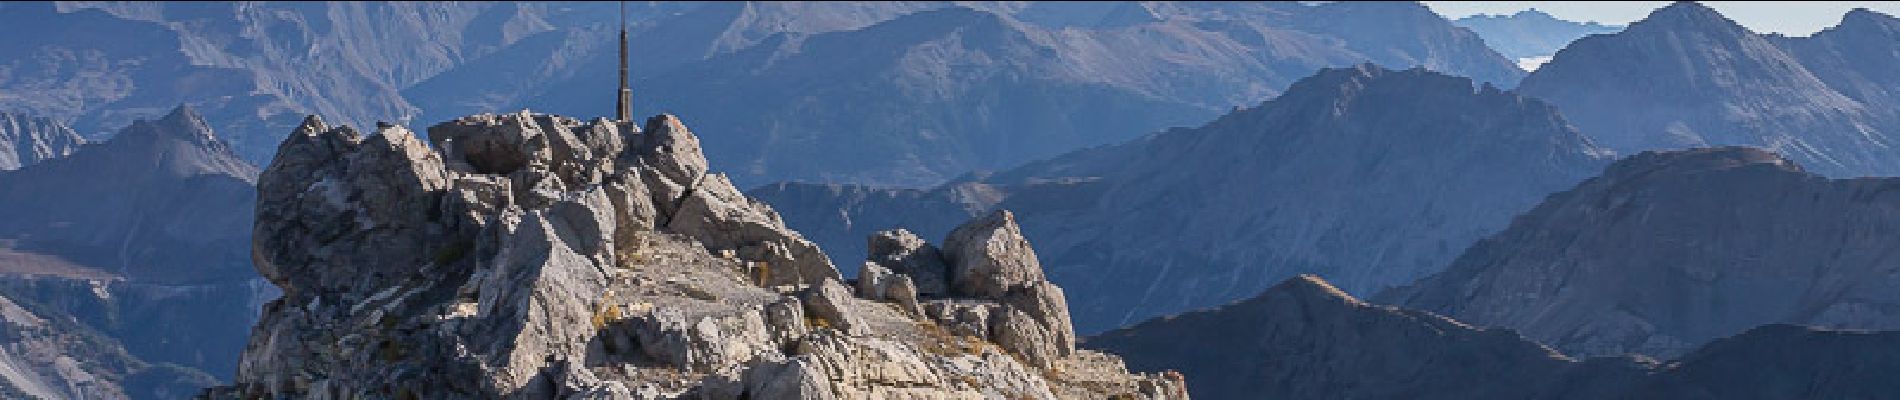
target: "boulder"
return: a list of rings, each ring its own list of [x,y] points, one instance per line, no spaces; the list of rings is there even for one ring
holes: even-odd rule
[[[1012,213],[1006,210],[999,210],[968,222],[952,231],[945,242],[944,249],[952,271],[951,291],[960,295],[988,299],[1000,298],[1012,288],[1045,279],[1042,269],[1032,248],[1021,232]]]
[[[804,291],[802,300],[805,306],[806,316],[818,325],[811,328],[828,327],[851,335],[864,334],[868,326],[853,309],[851,291],[835,280],[827,279],[821,281]]]
[[[908,276],[917,288],[919,295],[928,296],[948,295],[949,267],[945,264],[943,255],[938,249],[910,231],[901,228],[877,232],[868,238],[868,260],[895,273]]]

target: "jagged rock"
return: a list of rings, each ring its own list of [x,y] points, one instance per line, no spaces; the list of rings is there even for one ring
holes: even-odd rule
[[[766,205],[746,197],[722,175],[711,175],[701,181],[697,189],[690,191],[680,203],[676,211],[663,225],[665,229],[693,237],[712,250],[732,250],[743,260],[763,262],[769,268],[761,283],[769,286],[810,284],[829,279],[840,279],[838,272],[818,247],[786,228],[775,213]]]
[[[1006,210],[999,210],[969,222],[952,231],[946,239],[944,248],[952,271],[952,289],[957,294],[989,299],[998,299],[1015,286],[1044,280],[1043,272],[1034,252],[1018,227],[1013,214]]]
[[[679,309],[664,309],[648,315],[632,317],[639,342],[639,349],[650,357],[697,371],[712,371],[751,360],[758,353],[776,350],[762,315],[756,312],[739,312],[721,315],[695,314],[691,316]]]
[[[908,230],[902,228],[874,233],[868,239],[868,260],[892,272],[908,276],[917,288],[920,295],[935,296],[948,294],[949,269],[945,263],[943,255],[938,249]]]
[[[990,328],[992,316],[997,307],[994,303],[966,300],[931,300],[924,303],[923,308],[927,317],[958,335],[977,337],[986,337],[990,335]]]
[[[820,324],[849,334],[863,334],[868,327],[852,309],[853,305],[850,301],[851,292],[835,280],[824,280],[809,288],[804,295],[803,300],[807,314]]]
[[[898,275],[885,290],[885,298],[894,302],[904,311],[914,316],[922,316],[923,312],[918,298],[919,294],[916,287],[908,277]]]
[[[1062,290],[1051,282],[1040,281],[1012,289],[999,302],[1011,312],[1010,326],[995,328],[1001,330],[1010,329],[1027,321],[1016,320],[1015,312],[1021,312],[1046,332],[1048,345],[1042,351],[1059,356],[1067,356],[1073,353],[1077,340],[1070,320],[1067,302]]]
[[[1000,314],[993,316],[990,326],[991,330],[988,336],[1004,349],[1021,356],[1031,365],[1045,369],[1053,367],[1057,359],[1068,354],[1073,348],[1063,349],[1061,336],[1022,310],[1005,307],[999,309]]]
[[[801,302],[796,298],[787,298],[780,301],[765,305],[765,315],[768,326],[775,342],[780,343],[795,343],[809,332],[804,310]]]
[[[918,295],[916,287],[909,276],[895,273],[884,267],[872,262],[867,262],[862,265],[856,281],[857,296],[870,300],[895,303],[902,309],[912,315],[922,316],[922,312],[918,302]]]
[[[690,132],[677,117],[668,113],[648,119],[645,131],[645,139],[635,147],[643,162],[648,165],[650,170],[665,179],[690,186],[705,176],[709,168],[701,149],[697,137]]]
[[[728,396],[708,396],[713,398],[744,399],[804,399],[821,400],[835,398],[828,384],[829,378],[825,375],[823,370],[817,367],[812,357],[796,357],[780,363],[768,363],[750,368],[745,372],[745,394]]]
[[[938,387],[944,380],[930,368],[923,355],[891,340],[877,338],[853,340],[840,336],[837,331],[817,333],[800,342],[794,351],[797,355],[810,357],[813,365],[832,381],[835,391],[849,398],[889,398],[905,389]],[[855,388],[888,388],[894,392],[849,393]]]
[[[258,218],[255,231],[257,268],[265,277],[287,290],[348,291],[408,277],[430,262],[438,232],[432,231],[439,193],[449,185],[439,157],[405,128],[389,126],[364,139],[347,127],[328,129],[321,120],[311,117],[279,149],[286,157],[278,158],[260,177],[260,196],[257,210],[260,216],[309,215],[309,219]],[[336,239],[362,230],[371,240],[340,240]]]
[[[866,262],[861,267],[855,280],[856,295],[862,298],[878,301],[884,300],[885,292],[896,275],[890,270],[871,262]]]
[[[915,287],[906,275],[877,272],[861,285],[894,308],[853,296],[824,255],[782,224],[772,209],[740,194],[721,174],[707,174],[695,139],[670,115],[652,119],[653,135],[626,135],[624,151],[607,138],[614,128],[557,117],[522,113],[468,117],[430,130],[450,157],[444,161],[400,127],[388,126],[367,140],[312,119],[285,143],[286,155],[266,176],[260,200],[259,266],[286,294],[265,306],[232,386],[205,392],[209,398],[339,397],[396,398],[913,398],[1162,396],[1149,389],[1171,385],[1163,376],[1128,374],[1117,360],[1065,354],[1065,313],[1045,308],[1062,304],[1061,293],[1041,280],[1023,282],[998,299],[962,299],[947,318],[922,318]],[[1007,349],[988,342],[994,309],[1019,314],[999,333],[1014,341]],[[967,319],[958,337],[934,321]]]

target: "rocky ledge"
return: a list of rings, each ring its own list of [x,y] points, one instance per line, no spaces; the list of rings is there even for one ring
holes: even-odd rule
[[[904,231],[875,234],[859,279],[846,283],[823,252],[786,226],[771,208],[742,194],[723,174],[710,173],[696,138],[672,115],[653,116],[642,129],[626,123],[525,113],[471,116],[430,127],[426,144],[404,127],[382,126],[369,136],[310,117],[280,147],[274,162],[260,177],[254,247],[257,269],[286,294],[266,306],[243,357],[234,385],[208,390],[202,398],[244,398],[1186,398],[1179,374],[1131,374],[1117,356],[1077,348],[1062,290],[1048,282],[1012,215],[1002,211],[972,221],[952,233],[941,250]]]

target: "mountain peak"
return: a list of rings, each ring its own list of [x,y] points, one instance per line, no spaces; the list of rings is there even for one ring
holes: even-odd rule
[[[1312,274],[1302,274],[1286,280],[1268,289],[1265,293],[1281,293],[1304,302],[1321,301],[1333,301],[1351,304],[1363,304],[1360,300],[1343,291],[1322,278]]]
[[[183,140],[192,144],[204,146],[221,145],[215,133],[203,116],[190,106],[181,104],[166,115],[154,121],[143,121],[135,122],[131,132],[148,134],[160,137],[165,137]]]
[[[1558,20],[1555,16],[1534,8],[1528,8],[1528,9],[1520,11],[1511,15],[1512,18],[1525,19],[1532,19],[1552,21]]]
[[[1835,29],[1862,29],[1886,26],[1894,30],[1900,30],[1900,19],[1893,16],[1862,7],[1853,9],[1844,15],[1841,22]]]
[[[1690,1],[1679,1],[1668,6],[1657,9],[1643,19],[1630,25],[1631,30],[1647,27],[1665,30],[1693,30],[1706,31],[1711,30],[1731,32],[1750,32],[1744,27],[1706,5]]]

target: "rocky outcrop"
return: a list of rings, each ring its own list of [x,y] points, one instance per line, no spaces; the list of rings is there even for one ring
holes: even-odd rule
[[[1482,398],[1593,399],[1855,398],[1880,397],[1896,389],[1881,373],[1900,363],[1900,333],[1832,330],[1786,325],[1762,326],[1710,344],[1673,361],[1661,363],[1642,357],[1570,358],[1503,328],[1479,328],[1428,312],[1361,302],[1313,275],[1286,280],[1254,298],[1211,309],[1155,319],[1088,339],[1085,345],[1124,354],[1133,370],[1178,369],[1188,377],[1194,397],[1206,399],[1302,398],[1323,399],[1457,399]]]
[[[1900,316],[1891,311],[1900,305],[1888,243],[1900,238],[1892,229],[1900,202],[1892,192],[1900,180],[1886,178],[1833,180],[1809,172],[1779,155],[1754,148],[1716,148],[1640,154],[1614,163],[1601,175],[1555,196],[1514,221],[1510,228],[1467,249],[1445,272],[1380,296],[1380,300],[1451,316],[1474,324],[1511,328],[1570,353],[1586,355],[1636,353],[1675,357],[1710,341],[1774,322],[1843,328],[1900,329]]]
[[[284,142],[276,162],[261,176],[256,244],[260,270],[286,295],[268,304],[247,348],[234,386],[208,391],[206,397],[581,398],[1097,398],[1129,395],[1148,398],[1184,398],[1181,380],[1128,373],[1114,356],[1076,349],[1061,291],[1044,280],[990,280],[1009,290],[987,297],[937,298],[919,294],[904,270],[865,274],[879,278],[846,284],[818,248],[787,228],[770,208],[739,193],[722,174],[710,173],[696,137],[670,114],[650,118],[644,128],[605,120],[587,121],[525,113],[465,117],[429,128],[430,149],[405,128],[385,125],[368,137],[311,117]],[[922,302],[966,304],[996,311],[974,319],[983,329],[960,331],[931,317]],[[992,259],[1034,259],[1025,243],[1019,247],[996,247]],[[1001,233],[1018,229],[1006,217],[990,229]],[[897,247],[907,254],[935,256],[912,244]]]
[[[13,170],[47,160],[67,156],[87,142],[70,128],[53,120],[0,112],[0,171]]]
[[[860,297],[896,303],[902,311],[926,317],[961,334],[985,337],[1037,367],[1047,369],[1076,354],[1074,330],[1063,290],[1046,280],[1035,255],[1011,212],[999,210],[955,228],[945,241],[947,251],[942,252],[903,229],[874,233],[868,240],[873,251],[857,276]],[[919,280],[934,282],[950,281],[948,290],[919,294],[913,282]],[[887,264],[899,268],[895,272]]]
[[[1020,223],[1022,236],[1039,245],[1039,266],[1066,289],[1080,332],[1098,332],[1164,314],[1217,305],[1253,295],[1283,279],[1303,273],[1322,273],[1350,292],[1367,293],[1438,272],[1470,244],[1507,226],[1512,216],[1600,171],[1611,159],[1546,103],[1493,87],[1420,69],[1395,71],[1366,65],[1325,70],[1293,85],[1284,95],[1257,107],[1237,110],[1202,127],[1171,130],[1119,145],[1089,149],[925,190],[786,184],[754,190],[803,230],[829,249],[856,248],[873,232],[904,227],[925,236],[947,235],[960,221],[1007,208]],[[1013,245],[999,238],[979,247],[947,242],[942,250],[947,258],[968,258],[961,253]]]

